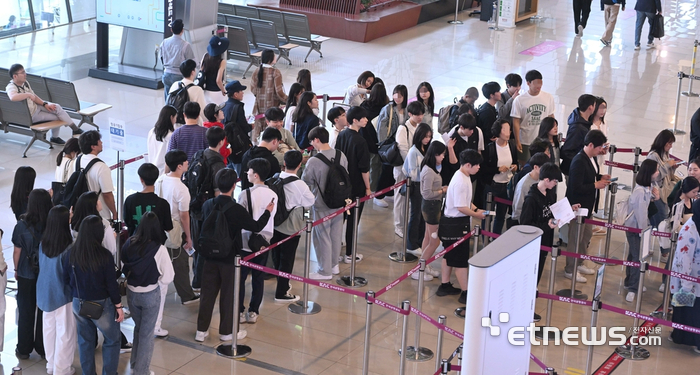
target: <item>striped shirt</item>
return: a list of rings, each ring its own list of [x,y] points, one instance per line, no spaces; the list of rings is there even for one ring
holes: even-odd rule
[[[206,137],[207,128],[199,125],[183,125],[175,130],[170,140],[168,151],[176,149],[183,151],[187,154],[188,160],[191,160],[194,154],[198,151],[206,149],[209,147]]]

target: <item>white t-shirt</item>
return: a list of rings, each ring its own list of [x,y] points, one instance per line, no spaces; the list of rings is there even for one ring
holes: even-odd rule
[[[511,117],[520,119],[520,140],[521,144],[529,145],[538,135],[540,124],[543,119],[554,113],[555,108],[555,104],[553,96],[546,92],[542,91],[536,96],[531,95],[528,90],[515,98],[511,110]]]
[[[472,183],[470,177],[466,175],[459,169],[454,175],[449,183],[446,195],[445,209],[444,212],[447,217],[465,217],[466,215],[458,210],[457,207],[471,207],[472,197]]]
[[[594,157],[590,157],[589,159],[593,167],[596,172],[596,174],[597,174],[601,173],[599,171],[598,163],[597,165],[596,160],[594,160]]]
[[[285,206],[288,211],[296,207],[301,207],[310,208],[315,203],[315,196],[306,183],[303,180],[299,179],[284,185],[285,199]],[[296,177],[298,176],[282,171],[279,178]]]
[[[97,162],[88,172],[87,176],[88,182],[88,187],[90,191],[99,192],[99,198],[102,208],[99,215],[104,219],[109,220],[112,218],[111,213],[104,200],[103,193],[113,193],[114,187],[109,167],[103,162]],[[98,157],[93,154],[88,154],[86,155],[82,155],[80,161],[80,167],[85,168],[91,160],[92,160]],[[73,171],[75,171],[75,163],[74,163]]]
[[[209,121],[204,117],[203,111],[207,103],[204,96],[204,92],[202,88],[196,85],[187,88],[189,99],[189,101],[193,102],[197,102],[200,106],[200,115],[198,118],[198,124],[201,125],[206,121]],[[172,84],[169,90],[169,94],[174,92],[178,90],[180,82],[181,82],[186,86],[195,82],[183,77],[182,81],[177,81]]]
[[[284,128],[292,132],[293,134],[293,130],[292,127],[294,123],[292,119],[293,119],[293,114],[294,114],[297,107],[298,106],[290,106],[288,110],[287,111],[284,121]]]
[[[510,167],[514,162],[512,159],[512,156],[510,152],[510,148],[508,143],[505,144],[505,146],[500,146],[496,141],[495,143],[498,159],[497,165],[500,169],[501,166],[506,166]],[[500,172],[494,175],[493,182],[500,183],[508,183],[513,173],[509,170],[505,172]]]
[[[180,222],[180,212],[189,212],[190,196],[187,186],[182,182],[180,178],[166,175],[161,175],[155,185],[155,191],[157,195],[169,202],[171,213],[171,217],[173,221]]]
[[[273,199],[277,202],[278,198],[274,192],[265,185],[253,185],[250,189],[252,204],[252,217],[256,220],[262,216],[267,206]],[[275,205],[271,212],[270,217],[264,229],[259,232],[268,242],[272,238],[274,230],[274,218],[277,206]],[[242,246],[242,250],[249,252],[251,252],[248,243],[251,233],[250,231],[244,230],[241,232]],[[237,202],[248,212],[248,202],[246,190],[244,190],[239,194]]]
[[[62,159],[60,166],[57,166],[55,173],[54,181],[65,183],[71,176],[74,170],[75,158],[71,159],[65,156]]]
[[[336,126],[332,126],[326,130],[330,131],[329,132],[329,145],[331,148],[335,148],[336,141],[338,136],[342,131],[346,129],[338,130]]]
[[[369,90],[360,87],[356,84],[352,84],[354,85],[349,86],[347,90],[346,89],[346,94],[344,98],[343,103],[352,106],[359,106],[364,100]]]
[[[147,148],[148,154],[147,159],[146,157],[147,162],[154,164],[159,170],[159,174],[161,175],[165,173],[165,162],[164,158],[168,148],[173,132],[170,132],[164,137],[162,142],[156,140],[155,132],[154,128],[148,131],[147,140]]]

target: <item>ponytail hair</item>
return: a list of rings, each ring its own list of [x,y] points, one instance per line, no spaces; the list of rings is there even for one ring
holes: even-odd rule
[[[257,87],[262,89],[263,85],[263,77],[264,70],[262,64],[269,64],[273,62],[274,60],[275,55],[274,51],[269,49],[264,49],[261,55],[261,63],[260,67],[258,71],[257,82]]]
[[[76,154],[80,154],[80,149],[78,141],[78,138],[70,138],[66,143],[62,149],[57,156],[56,163],[57,167],[61,165],[63,157],[68,154],[75,152]]]

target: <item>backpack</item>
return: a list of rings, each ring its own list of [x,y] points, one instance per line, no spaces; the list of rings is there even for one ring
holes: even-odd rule
[[[91,160],[85,168],[80,168],[80,164],[82,155],[77,157],[76,165],[76,169],[66,183],[64,191],[63,205],[70,208],[74,206],[80,196],[84,193],[90,191],[88,184],[87,174],[92,167],[94,165],[98,162],[103,162],[98,158]]]
[[[189,100],[188,88],[194,86],[194,83],[186,85],[181,81],[178,84],[178,89],[168,95],[167,103],[165,104],[172,106],[177,109],[177,117],[176,122],[184,125],[184,113],[183,113],[185,102],[186,104]]]
[[[330,208],[340,208],[346,206],[346,199],[350,199],[352,195],[352,188],[349,175],[346,169],[340,164],[341,154],[340,150],[336,150],[336,156],[331,160],[321,153],[316,154],[315,156],[329,167],[326,178],[326,185],[324,191],[320,193],[326,205]]]
[[[286,198],[284,186],[285,185],[294,181],[299,180],[299,178],[295,176],[291,176],[284,178],[280,177],[279,173],[277,173],[265,181],[265,184],[274,192],[275,192],[278,198],[277,203],[277,209],[274,218],[274,226],[278,226],[288,219],[291,212],[294,208],[288,211],[286,208]]]
[[[459,109],[459,105],[456,98],[454,100],[454,104],[450,104],[440,109],[438,115],[438,132],[441,134],[447,133],[451,128],[456,121],[457,114]]]
[[[222,206],[215,204],[212,212],[207,216],[202,225],[198,241],[198,247],[197,249],[204,258],[214,260],[219,259],[223,259],[229,256],[235,245],[235,239],[230,237],[229,224],[225,212],[236,204],[231,200]]]
[[[214,197],[213,179],[214,177],[211,171],[213,164],[210,163],[204,153],[205,149],[196,152],[189,164],[187,172],[183,176],[183,181],[188,188],[191,197],[190,208],[190,212],[197,213],[201,212],[202,207],[205,201]]]
[[[245,152],[252,148],[252,144],[246,131],[245,133],[238,124],[234,122],[230,122],[225,126],[226,130],[226,137],[230,147],[231,153],[228,158],[231,163],[238,164],[242,163],[242,158]]]
[[[630,212],[629,205],[629,199],[624,199],[616,202],[615,210],[613,219],[613,223],[617,225],[624,225],[628,218],[631,217],[633,212]]]

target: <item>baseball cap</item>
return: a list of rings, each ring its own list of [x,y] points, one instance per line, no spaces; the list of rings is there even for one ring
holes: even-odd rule
[[[238,80],[228,82],[225,86],[225,90],[227,94],[231,94],[236,92],[243,91],[247,89],[247,87],[241,84]]]

